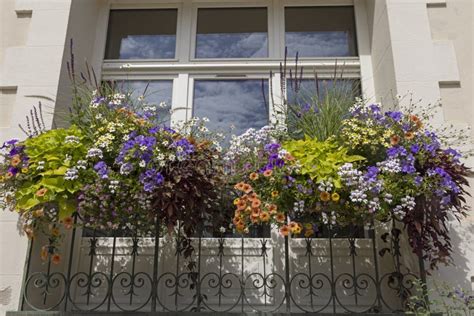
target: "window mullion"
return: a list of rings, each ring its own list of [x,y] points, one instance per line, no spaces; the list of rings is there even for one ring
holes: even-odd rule
[[[191,114],[191,108],[192,104],[188,97],[188,93],[191,89],[192,85],[192,81],[189,77],[189,74],[183,73],[178,75],[178,77],[174,79],[173,84],[172,102],[171,117],[171,127],[175,126],[177,123],[187,121]]]
[[[191,54],[192,46],[192,41],[191,39],[193,35],[192,32],[193,28],[192,25],[194,20],[193,16],[194,12],[191,2],[184,2],[181,8],[181,12],[178,21],[179,21],[178,32],[178,48],[177,57],[180,62],[189,62]]]

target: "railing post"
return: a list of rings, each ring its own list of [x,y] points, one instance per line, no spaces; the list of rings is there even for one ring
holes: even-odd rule
[[[72,231],[71,242],[69,257],[68,263],[67,274],[65,282],[65,294],[64,311],[68,311],[67,310],[68,299],[70,298],[70,285],[71,287],[70,281],[72,270],[72,262],[74,255],[75,238],[76,234],[76,227],[78,214],[74,213],[73,217],[74,217],[73,227]]]
[[[25,306],[26,298],[25,299],[26,288],[29,276],[29,271],[31,266],[32,254],[33,245],[34,243],[32,238],[28,243],[27,258],[26,262],[25,263],[25,273],[23,278],[21,294],[20,311],[23,311]]]
[[[371,224],[371,228],[369,231],[371,235],[372,243],[372,247],[374,260],[375,278],[375,282],[377,301],[377,307],[380,311],[382,305],[381,302],[380,276],[379,272],[378,261],[378,256],[376,244],[376,234],[375,223],[373,219],[372,218]]]
[[[286,308],[286,312],[289,313],[291,312],[290,281],[290,273],[289,252],[289,237],[285,235],[285,277],[286,285],[285,283]]]
[[[151,311],[154,312],[156,311],[156,306],[158,291],[157,293],[158,285],[158,265],[159,247],[159,243],[160,223],[158,215],[156,218],[155,225],[155,241],[154,250],[153,271],[152,289],[151,306]]]
[[[430,305],[427,287],[427,279],[422,250],[417,254],[419,267],[420,278],[422,282],[423,286],[422,288],[424,301],[427,309],[429,312],[430,308]]]
[[[116,244],[116,239],[117,237],[116,230],[114,230],[113,235],[113,243],[112,254],[110,270],[109,279],[108,298],[107,309],[108,313],[111,309],[112,297],[113,293],[113,289],[114,269],[115,258]]]

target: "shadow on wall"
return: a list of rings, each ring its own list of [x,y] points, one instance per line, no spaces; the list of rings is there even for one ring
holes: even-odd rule
[[[0,288],[0,305],[5,305],[5,306],[10,304],[12,297],[12,288],[9,286],[8,286],[4,288]]]
[[[431,280],[446,280],[450,286],[460,287],[467,291],[472,291],[471,279],[473,276],[473,267],[469,267],[470,260],[469,253],[474,253],[474,222],[470,219],[460,223],[452,223],[450,229],[451,242],[453,249],[453,258],[454,264],[446,267],[440,267],[439,271],[434,271],[430,279]]]

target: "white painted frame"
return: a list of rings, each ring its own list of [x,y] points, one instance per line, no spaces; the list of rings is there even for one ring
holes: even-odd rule
[[[279,92],[280,80],[279,70],[284,51],[285,24],[284,15],[285,7],[304,6],[354,6],[356,29],[356,38],[359,57],[332,58],[312,57],[301,58],[298,64],[306,69],[305,78],[312,78],[314,68],[321,79],[333,77],[336,60],[339,66],[345,65],[343,78],[361,79],[363,98],[371,99],[375,94],[370,53],[370,41],[365,0],[233,0],[229,3],[218,0],[108,0],[101,13],[95,45],[96,54],[94,59],[101,68],[101,77],[105,80],[173,80],[172,115],[172,122],[187,120],[191,117],[193,102],[193,84],[195,78],[224,78],[228,74],[231,79],[237,74],[245,74],[247,78],[253,77],[264,78],[272,71],[273,100],[282,100]],[[268,58],[242,58],[204,59],[194,58],[198,12],[198,8],[224,8],[227,7],[266,7],[268,22]],[[165,9],[174,8],[178,10],[177,21],[177,39],[175,59],[122,60],[104,60],[109,12],[113,9],[148,9]],[[270,113],[270,121],[275,122],[274,113]],[[294,61],[289,61],[287,67],[294,67]],[[121,66],[128,64],[127,69]],[[271,104],[270,109],[275,108]]]

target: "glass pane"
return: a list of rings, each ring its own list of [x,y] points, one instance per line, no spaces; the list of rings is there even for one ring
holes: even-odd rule
[[[339,94],[345,95],[346,94],[351,95],[354,97],[361,95],[360,86],[360,81],[356,79],[340,79],[336,80],[328,79],[322,79],[318,80],[318,87],[316,87],[316,81],[313,79],[298,80],[297,87],[295,87],[294,81],[288,80],[287,83],[287,99],[290,105],[304,105],[312,102],[318,94],[320,100],[324,98],[328,92],[332,89]]]
[[[140,97],[144,97],[144,104],[152,105],[156,107],[156,121],[169,126],[170,122],[170,115],[172,95],[173,80],[139,81],[131,80],[129,81],[123,81],[116,83],[119,90],[123,91],[125,93],[132,93],[132,98],[138,99]],[[137,109],[138,113],[145,109]]]
[[[249,58],[268,57],[267,8],[213,8],[211,9],[198,9],[198,17],[195,58]]]
[[[208,125],[210,129],[221,132],[230,132],[237,135],[241,134],[250,128],[260,128],[268,124],[268,117],[269,113],[268,106],[268,80],[251,79],[249,80],[196,80],[194,87],[193,114],[197,117],[206,117],[210,119]],[[231,132],[231,126],[235,127]]]
[[[177,18],[177,9],[161,9],[159,10],[110,10],[107,43],[105,58],[108,59],[171,59],[175,57]]]
[[[285,8],[285,39],[288,50],[288,56],[295,56],[298,51],[300,57],[330,57],[353,56],[357,55],[356,47],[354,11],[353,7],[345,7],[336,6],[332,7],[291,7]]]

